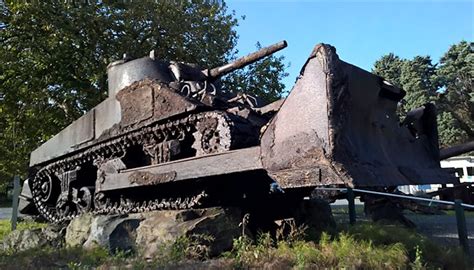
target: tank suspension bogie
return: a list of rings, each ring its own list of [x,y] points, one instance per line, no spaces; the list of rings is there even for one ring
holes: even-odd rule
[[[210,111],[188,116],[182,119],[152,124],[111,140],[103,142],[81,152],[50,164],[40,169],[33,179],[31,186],[37,208],[47,219],[53,222],[59,222],[73,217],[81,213],[93,211],[101,213],[118,212],[131,212],[149,211],[155,209],[178,209],[199,206],[198,202],[205,196],[196,194],[171,198],[163,198],[158,201],[153,201],[136,198],[129,198],[95,190],[98,183],[102,182],[106,175],[119,173],[123,170],[164,163],[183,158],[223,152],[246,144],[238,141],[243,137],[237,132],[236,127],[242,126],[245,121],[225,112],[215,111]]]

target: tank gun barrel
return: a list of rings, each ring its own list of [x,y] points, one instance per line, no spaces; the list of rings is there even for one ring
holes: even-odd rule
[[[225,75],[237,69],[240,69],[261,59],[287,47],[287,42],[284,40],[264,48],[245,56],[238,59],[232,62],[219,67],[214,68],[202,71],[211,79],[220,77]]]
[[[440,160],[442,160],[455,156],[466,153],[472,151],[474,151],[474,141],[473,141],[457,145],[450,147],[444,148],[440,150]]]

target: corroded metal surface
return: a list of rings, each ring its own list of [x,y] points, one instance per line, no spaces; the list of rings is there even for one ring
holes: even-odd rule
[[[154,185],[162,183],[164,183],[172,181],[177,178],[176,177],[176,172],[174,171],[162,173],[153,173],[145,171],[138,171],[133,173],[129,176],[129,180],[130,184],[147,185]]]
[[[396,111],[397,104],[404,94],[403,90],[394,87],[383,81],[383,79],[340,60],[333,47],[323,44],[316,46],[302,70],[299,79],[277,114],[268,126],[262,138],[262,158],[265,169],[284,187],[291,187],[327,184],[343,184],[349,186],[387,186],[411,184],[440,183],[449,183],[455,181],[454,177],[441,169],[439,164],[435,113],[432,105],[426,105],[410,123],[400,124]],[[318,177],[316,168],[320,169],[322,175]],[[283,174],[283,171],[293,172]]]

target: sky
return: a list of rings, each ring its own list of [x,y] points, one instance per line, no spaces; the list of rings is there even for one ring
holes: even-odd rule
[[[429,1],[425,0],[405,1],[369,1],[292,1],[262,0],[258,1],[242,0],[227,0],[227,4],[230,11],[234,10],[239,20],[237,31],[239,38],[237,47],[240,57],[255,50],[255,43],[260,42],[264,47],[285,39],[289,47],[276,54],[285,56],[285,63],[291,65],[287,69],[289,75],[284,81],[287,90],[291,89],[300,70],[315,45],[319,43],[328,43],[336,47],[339,57],[345,61],[370,71],[375,61],[384,55],[392,52],[403,58],[412,58],[417,55],[430,55],[435,63],[448,50],[450,46],[464,40],[472,42],[474,34],[473,7],[474,1]]]

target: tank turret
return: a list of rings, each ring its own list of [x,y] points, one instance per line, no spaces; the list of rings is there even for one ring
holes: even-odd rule
[[[109,64],[107,68],[108,84],[108,94],[110,97],[116,95],[118,91],[130,85],[134,82],[147,78],[156,79],[167,83],[171,82],[173,78],[168,67],[168,63],[155,58],[154,51],[151,51],[149,56],[132,60],[125,55],[122,60],[115,61]]]

